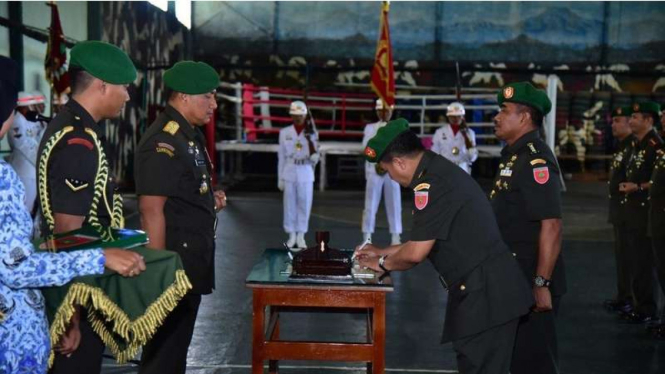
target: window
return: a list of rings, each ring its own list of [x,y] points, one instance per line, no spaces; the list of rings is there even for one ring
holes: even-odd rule
[[[168,0],[149,0],[149,4],[150,3],[163,11],[167,11],[168,9]]]
[[[192,14],[191,10],[192,6],[191,0],[176,0],[175,3],[176,18],[186,27],[191,30],[191,24]]]

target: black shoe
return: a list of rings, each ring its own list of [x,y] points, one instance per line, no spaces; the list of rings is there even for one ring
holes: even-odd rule
[[[623,320],[628,323],[635,324],[643,324],[651,321],[655,318],[651,315],[635,312],[634,311],[629,313],[625,313],[622,317]]]
[[[652,321],[645,323],[645,327],[649,332],[653,332],[657,330],[664,329],[665,331],[665,323],[660,319],[653,319]]]
[[[619,312],[621,311],[628,312],[632,311],[632,307],[629,302],[609,299],[610,300],[605,300],[603,304],[605,308],[606,309],[611,312]]]
[[[665,325],[661,325],[660,327],[650,331],[653,337],[657,339],[661,339],[665,340]]]

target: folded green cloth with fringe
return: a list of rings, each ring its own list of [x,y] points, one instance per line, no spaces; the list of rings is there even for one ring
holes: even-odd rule
[[[40,289],[45,297],[47,315],[50,325],[50,339],[52,347],[56,345],[65,332],[77,306],[85,308],[92,327],[112,353],[119,363],[124,363],[135,356],[139,348],[147,343],[181,299],[192,287],[184,271],[180,257],[176,252],[161,250],[154,250],[143,247],[127,249],[143,255],[147,270],[135,277],[127,278],[108,270],[101,275],[78,277],[63,286]],[[52,349],[49,366],[53,363],[54,353]],[[113,246],[113,241],[102,245],[106,247]]]

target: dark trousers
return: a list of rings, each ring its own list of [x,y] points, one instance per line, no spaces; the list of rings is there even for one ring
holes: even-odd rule
[[[49,372],[52,374],[100,374],[101,370],[102,360],[105,347],[103,342],[93,330],[87,319],[87,313],[81,308],[81,315],[79,325],[81,336],[81,340],[78,349],[69,357],[59,354],[55,354],[54,364],[52,368]]]
[[[665,294],[665,237],[659,236],[657,237],[652,237],[652,240],[654,261],[661,290]]]
[[[653,294],[653,250],[650,238],[642,230],[628,229],[627,236],[629,254],[631,281],[631,288],[633,296],[633,304],[635,312],[647,315],[654,315],[656,311],[656,306]]]
[[[457,340],[453,341],[453,348],[457,355],[457,359],[458,369],[460,374],[508,374],[510,367],[512,349],[515,339],[519,319],[515,319],[507,323],[492,328],[477,334]]]
[[[617,290],[616,301],[623,301],[632,302],[631,282],[630,267],[630,262],[627,238],[627,229],[624,223],[613,224],[614,230],[614,235],[615,239],[614,246],[617,275]]]
[[[555,323],[555,319],[560,303],[560,297],[553,296],[552,300],[553,306],[553,310],[548,312],[542,312],[538,313],[532,312],[520,318],[517,331],[510,370],[510,374],[554,374],[558,373],[558,350]]]
[[[151,340],[144,348],[138,373],[141,374],[184,374],[186,371],[186,364],[188,349],[191,341],[195,323],[201,299],[201,294],[186,294],[178,305],[166,319],[164,323],[157,331]]]

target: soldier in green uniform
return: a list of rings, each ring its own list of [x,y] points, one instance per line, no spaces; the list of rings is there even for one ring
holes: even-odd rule
[[[167,104],[165,109],[141,138],[136,156],[135,179],[142,225],[150,240],[149,247],[157,249],[165,248],[179,253],[187,275],[194,288],[183,299],[144,349],[139,373],[185,373],[187,353],[202,295],[211,293],[214,288],[215,233],[217,221],[217,212],[225,206],[226,198],[223,191],[212,191],[212,164],[205,147],[205,139],[199,127],[207,123],[217,107],[215,93],[220,78],[213,68],[203,62],[183,61],[176,64],[164,74]]]
[[[632,114],[632,106],[616,108],[612,113],[612,134],[617,142],[616,148],[612,158],[608,182],[609,192],[609,211],[608,222],[613,225],[615,241],[614,245],[617,275],[617,293],[614,299],[606,300],[604,304],[609,311],[616,312],[629,312],[632,307],[631,279],[629,269],[629,260],[626,239],[626,216],[623,203],[624,194],[619,191],[619,184],[625,180],[626,166],[636,142],[629,125],[629,120]]]
[[[636,145],[628,163],[626,171],[626,180],[620,184],[619,191],[625,194],[624,201],[626,216],[630,218],[626,221],[627,231],[627,241],[629,250],[631,281],[633,297],[633,310],[629,313],[622,314],[622,318],[628,322],[635,323],[645,323],[653,320],[656,310],[656,304],[654,300],[652,272],[653,268],[653,253],[651,240],[648,235],[649,196],[650,182],[657,156],[657,151],[662,148],[663,143],[653,126],[658,123],[659,105],[653,102],[633,103],[633,111],[629,123],[636,140]]]
[[[122,197],[115,193],[115,185],[106,153],[104,128],[100,121],[118,117],[129,98],[126,86],[136,79],[136,69],[128,56],[116,46],[98,41],[84,41],[76,44],[71,51],[69,74],[71,78],[71,99],[49,124],[42,138],[38,153],[38,194],[43,222],[42,233],[47,234],[66,232],[80,228],[85,224],[97,227],[123,227]],[[92,374],[100,372],[104,346],[101,340],[93,331],[83,311],[75,318],[57,350],[52,373],[77,373]]]
[[[407,270],[428,258],[440,274],[440,280],[448,292],[448,299],[442,343],[451,341],[456,352],[459,372],[464,373],[508,374],[518,319],[534,304],[529,285],[525,280],[512,254],[502,240],[491,207],[478,184],[463,170],[440,155],[425,150],[416,134],[411,131],[405,119],[397,119],[382,127],[368,143],[364,152],[367,161],[379,164],[397,183],[414,191],[413,223],[410,241],[383,249],[369,245],[355,251],[361,265],[382,272]]]
[[[498,94],[498,102],[501,108],[494,119],[496,136],[508,144],[501,152],[499,171],[490,194],[490,199],[503,239],[514,254],[532,288],[532,292],[536,301],[531,313],[521,318],[517,333],[511,369],[511,374],[543,374],[558,373],[558,360],[555,318],[561,296],[565,293],[566,287],[561,250],[562,225],[559,169],[554,154],[540,136],[543,118],[551,110],[551,103],[545,92],[537,89],[527,81],[507,85]]]
[[[651,236],[655,266],[661,291],[665,294],[665,195],[665,153],[662,148],[657,151],[657,157],[652,176],[650,181],[649,196],[650,205],[649,208],[649,232]],[[665,326],[662,322],[652,327],[653,333],[660,338],[665,338]]]

